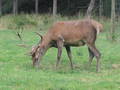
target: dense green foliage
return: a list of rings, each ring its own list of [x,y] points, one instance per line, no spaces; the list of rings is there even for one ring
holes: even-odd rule
[[[81,90],[112,90],[119,90],[120,88],[120,42],[116,42],[112,43],[106,38],[107,31],[105,30],[109,30],[109,21],[108,23],[106,19],[106,22],[104,22],[104,29],[105,31],[99,35],[98,36],[97,40],[96,45],[101,52],[102,53],[101,64],[101,72],[97,73],[95,72],[96,64],[96,59],[93,60],[92,66],[88,69],[87,65],[88,61],[88,54],[87,47],[85,46],[77,48],[72,48],[74,66],[74,70],[70,69],[69,61],[67,57],[65,49],[63,51],[61,65],[60,63],[59,69],[55,70],[55,66],[57,49],[53,48],[49,49],[48,51],[41,62],[41,69],[36,69],[32,67],[32,62],[30,57],[25,55],[23,54],[25,54],[31,50],[31,46],[38,43],[39,39],[39,37],[35,35],[34,30],[24,30],[24,32],[22,36],[23,38],[23,42],[20,41],[16,35],[15,36],[14,30],[0,30],[0,78],[0,90]],[[48,32],[43,29],[48,29],[48,28],[52,23],[52,22],[51,18],[44,15],[44,16],[39,17],[39,19],[37,18],[39,22],[40,27],[45,31],[40,31],[41,34]],[[18,47],[19,43],[20,45],[22,43],[30,45],[30,47],[26,48]],[[64,17],[63,18],[59,18],[59,20],[66,20],[69,18]],[[9,21],[8,17],[2,17],[5,18],[3,21],[7,18],[8,22]],[[76,18],[71,18],[74,19]]]

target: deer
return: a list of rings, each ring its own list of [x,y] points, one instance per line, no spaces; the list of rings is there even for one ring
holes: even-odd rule
[[[40,66],[40,62],[48,49],[52,47],[54,47],[58,49],[56,65],[56,69],[57,68],[59,64],[61,59],[62,51],[63,47],[65,47],[67,52],[68,57],[70,61],[70,66],[72,70],[73,68],[73,64],[72,60],[71,47],[77,47],[87,45],[89,54],[89,66],[90,66],[94,57],[96,58],[97,62],[96,67],[96,71],[99,72],[100,70],[100,64],[101,54],[97,48],[96,47],[95,42],[99,33],[103,31],[103,25],[97,21],[92,19],[83,19],[83,20],[65,21],[59,21],[53,24],[52,26],[45,35],[42,36],[42,35],[37,32],[35,33],[41,37],[41,39],[37,45],[33,47],[30,53],[31,54],[33,63],[33,67],[38,67]]]

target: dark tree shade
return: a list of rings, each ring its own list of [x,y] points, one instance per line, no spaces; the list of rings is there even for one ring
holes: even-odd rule
[[[85,15],[86,14],[86,10],[88,9],[89,4],[91,0],[57,0],[57,9],[55,11],[54,9],[54,14],[55,12],[62,15],[78,15],[79,11],[82,15]],[[53,11],[53,1],[55,2],[56,0],[18,0],[18,3],[19,1],[17,8],[18,6],[19,13],[32,13],[36,12],[41,13],[51,13],[52,15]],[[98,13],[101,17],[101,13],[103,16],[110,16],[111,14],[110,15],[111,11],[111,0],[95,0],[95,4],[93,9],[94,13],[94,14],[98,15]],[[13,0],[6,0],[2,0],[2,14],[7,14],[13,12]],[[120,5],[119,2],[120,4],[120,0],[116,0],[118,5]],[[103,6],[100,6],[102,9],[99,9],[99,8],[99,4],[100,2],[103,4],[100,4],[101,5]],[[117,11],[118,13],[120,9],[118,7]],[[16,10],[14,7],[14,12],[16,12]],[[39,3],[34,3],[37,2]],[[14,0],[15,1],[17,0]]]

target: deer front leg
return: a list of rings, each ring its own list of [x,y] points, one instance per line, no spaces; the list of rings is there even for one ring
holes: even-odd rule
[[[63,44],[63,40],[61,39],[57,41],[58,52],[57,57],[56,68],[57,68],[60,62],[62,52]]]
[[[64,47],[66,48],[67,54],[70,61],[70,64],[72,70],[73,68],[72,57],[71,50],[69,46]]]

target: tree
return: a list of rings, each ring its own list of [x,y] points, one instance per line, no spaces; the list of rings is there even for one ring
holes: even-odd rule
[[[92,12],[95,2],[95,0],[91,0],[89,6],[87,10],[86,16],[89,18],[91,17]]]
[[[112,6],[111,13],[111,29],[110,34],[111,32],[110,37],[110,38],[113,42],[115,38],[115,15],[116,17],[115,10],[115,1],[117,0],[112,0],[111,8]]]
[[[39,4],[38,6],[39,2],[38,0],[35,0],[35,13],[38,14],[38,8]]]
[[[101,0],[99,2],[99,16],[101,19],[103,12],[103,1]]]
[[[13,13],[15,16],[18,12],[18,0],[13,0]]]
[[[2,13],[2,0],[0,0],[0,16]]]
[[[57,13],[57,0],[53,0],[53,16],[55,17]]]

